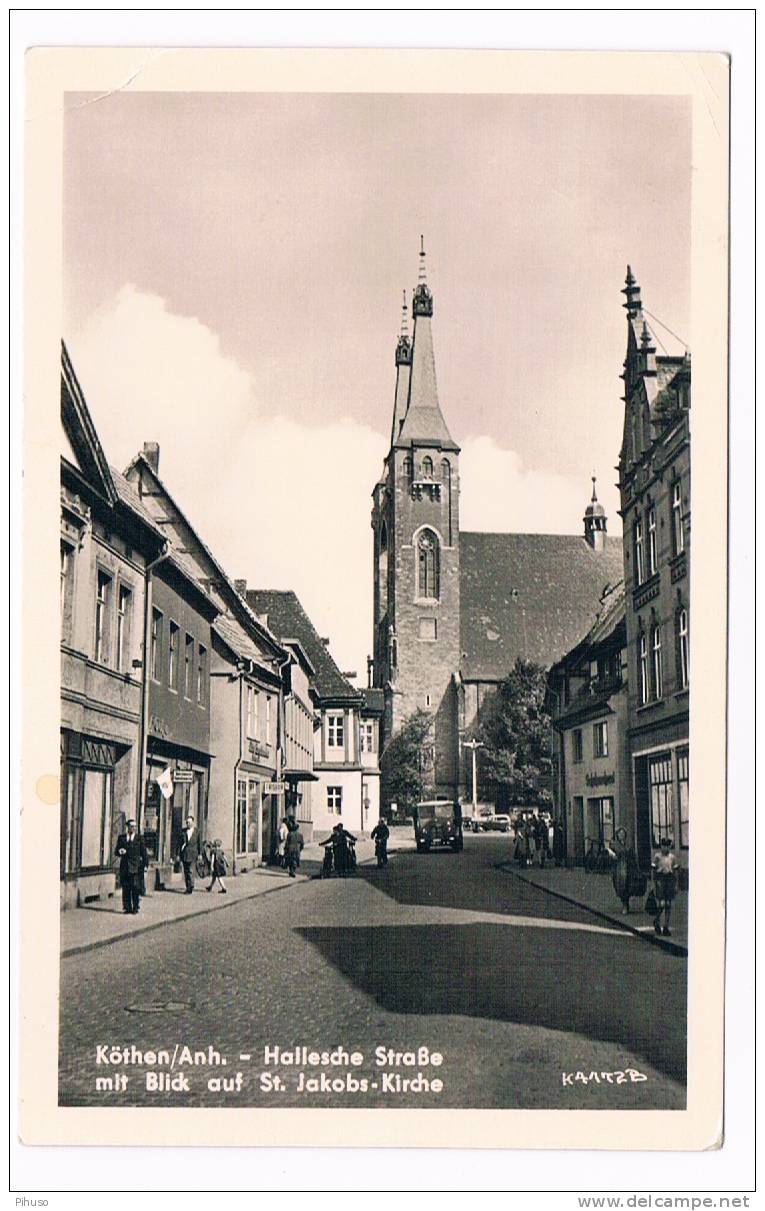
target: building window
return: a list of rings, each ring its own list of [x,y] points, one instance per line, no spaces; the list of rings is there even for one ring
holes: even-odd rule
[[[649,779],[651,810],[652,848],[658,848],[662,837],[672,839],[673,825],[673,790],[670,752],[649,759]]]
[[[656,506],[651,506],[648,511],[648,573],[651,577],[656,573],[658,565],[657,558]]]
[[[422,475],[423,479],[433,479],[433,460],[428,456],[422,460]]]
[[[689,682],[689,654],[688,631],[688,617],[686,608],[681,608],[676,615],[677,629],[678,667],[680,689],[687,689]]]
[[[371,753],[375,752],[375,725],[373,721],[363,721],[361,725],[361,751]]]
[[[132,611],[132,591],[126,585],[120,584],[118,590],[116,652],[117,670],[124,672],[128,671],[127,667],[129,655],[131,615]]]
[[[196,696],[198,704],[205,705],[206,699],[207,663],[207,651],[203,644],[199,644],[198,649],[196,680]]]
[[[635,573],[636,583],[639,585],[643,583],[645,573],[644,558],[644,549],[643,526],[642,520],[638,519],[634,525],[634,541]]]
[[[649,696],[648,658],[647,651],[647,638],[644,632],[641,632],[638,639],[638,673],[640,705],[644,705],[648,704]]]
[[[608,732],[607,721],[601,721],[593,724],[593,747],[595,757],[603,758],[608,756]]]
[[[434,641],[437,639],[437,620],[434,618],[419,618],[419,629],[418,633],[421,640]]]
[[[342,786],[327,786],[327,810],[329,814],[342,815]]]
[[[95,660],[99,663],[108,663],[108,616],[112,581],[110,576],[105,572],[99,569],[97,573],[97,586],[95,620]]]
[[[185,636],[184,661],[184,676],[183,691],[186,698],[190,699],[192,692],[192,685],[194,654],[194,640],[192,636],[187,633]]]
[[[576,729],[572,731],[572,759],[574,763],[581,763],[583,759],[583,738],[581,729]]]
[[[689,751],[685,749],[678,751],[677,761],[678,765],[679,807],[680,837],[680,846],[686,850],[689,846]]]
[[[403,467],[405,476],[411,481],[413,478],[413,461],[411,457],[407,457],[404,461]]]
[[[674,482],[672,492],[672,508],[673,542],[674,554],[678,555],[684,551],[684,526],[682,508],[682,491],[681,482],[679,479]]]
[[[440,591],[439,546],[437,537],[431,530],[423,530],[420,534],[418,541],[418,598],[438,600]]]
[[[74,547],[68,543],[62,540],[60,544],[60,605],[61,611],[62,633],[64,632],[71,618],[74,563]]]
[[[257,716],[255,708],[256,698],[256,693],[254,688],[249,682],[246,686],[246,738],[251,739],[256,738],[256,730]]]
[[[327,746],[330,748],[344,748],[344,719],[343,715],[329,715],[327,718]]]
[[[266,695],[265,704],[265,739],[267,744],[273,744],[272,727],[272,699],[271,695]]]
[[[599,836],[600,843],[604,845],[609,845],[613,842],[614,836],[614,801],[613,797],[603,797],[595,801],[598,816]]]
[[[150,669],[151,677],[156,681],[161,681],[162,632],[163,616],[158,609],[152,608]]]
[[[663,690],[662,677],[662,662],[661,639],[660,627],[657,623],[652,630],[652,660],[653,682],[654,697],[658,700],[662,697]]]
[[[169,627],[168,679],[169,688],[177,691],[177,680],[179,672],[179,628],[177,624],[170,620]]]

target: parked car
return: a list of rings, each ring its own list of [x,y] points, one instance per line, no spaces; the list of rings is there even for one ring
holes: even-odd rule
[[[483,821],[483,828],[488,831],[492,831],[509,832],[511,825],[511,820],[509,815],[501,813],[490,816]]]

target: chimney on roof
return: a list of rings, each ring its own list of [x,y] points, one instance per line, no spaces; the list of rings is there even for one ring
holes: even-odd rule
[[[247,590],[247,579],[234,579],[234,588],[241,596],[246,598]]]
[[[146,460],[155,474],[158,474],[159,465],[160,449],[159,443],[155,442],[144,442],[143,447],[143,454]]]

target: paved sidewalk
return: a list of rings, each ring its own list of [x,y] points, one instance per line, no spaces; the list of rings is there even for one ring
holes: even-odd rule
[[[672,906],[671,921],[672,936],[668,938],[655,934],[653,918],[644,912],[645,897],[631,899],[631,912],[627,915],[622,914],[621,902],[617,898],[609,873],[589,873],[580,868],[569,869],[552,867],[528,867],[524,869],[508,862],[505,868],[520,878],[566,901],[579,905],[604,918],[673,953],[688,956],[688,891],[679,891]]]
[[[221,894],[217,889],[210,893],[206,892],[206,880],[197,880],[194,895],[187,896],[182,887],[153,891],[142,898],[140,912],[137,916],[124,914],[119,888],[113,898],[60,912],[60,952],[62,956],[75,954],[142,934],[172,922],[214,911],[226,909],[240,901],[285,888],[318,876],[324,856],[324,848],[315,842],[305,846],[296,878],[291,880],[287,871],[274,867],[262,867],[225,879],[227,894]],[[374,862],[374,841],[361,835],[357,844],[357,862],[362,865]],[[392,834],[389,852],[414,847],[413,839],[408,829],[404,838]]]

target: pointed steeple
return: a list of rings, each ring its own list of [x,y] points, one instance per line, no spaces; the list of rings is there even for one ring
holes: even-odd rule
[[[640,288],[632,271],[628,264],[625,285],[621,292],[626,296],[626,300],[623,306],[627,311],[628,319],[636,319],[641,312],[642,308],[640,293]]]
[[[445,450],[458,451],[458,447],[451,437],[439,405],[431,324],[433,312],[433,297],[426,280],[424,241],[421,235],[420,264],[417,285],[413,294],[412,311],[414,324],[408,404],[405,417],[399,433],[394,439],[394,444],[400,446],[430,445]]]
[[[589,545],[596,551],[603,551],[605,544],[607,525],[607,519],[604,507],[598,501],[596,489],[596,477],[593,472],[592,478],[592,494],[590,503],[585,510],[584,520],[584,536]]]
[[[412,355],[412,347],[408,333],[408,311],[406,297],[406,291],[403,291],[403,302],[400,333],[397,344],[395,358],[397,369],[395,398],[391,437],[391,445],[395,444],[403,423],[408,404]]]

